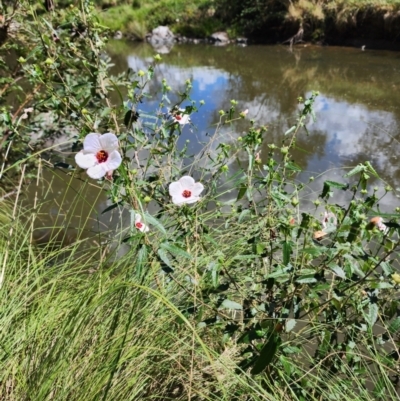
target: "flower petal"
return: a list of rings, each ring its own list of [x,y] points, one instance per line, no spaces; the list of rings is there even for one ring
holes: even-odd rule
[[[105,176],[107,172],[107,168],[105,168],[105,165],[108,163],[101,163],[89,168],[88,167],[87,173],[89,176],[90,177],[94,179],[99,179]]]
[[[120,154],[118,151],[114,150],[109,155],[107,161],[103,164],[107,166],[106,167],[107,171],[111,170],[115,170],[121,165],[122,159]]]
[[[101,135],[97,133],[89,133],[84,139],[84,140],[83,144],[85,153],[91,153],[95,154],[99,151],[102,150],[101,144],[99,139]]]
[[[92,167],[96,164],[97,160],[95,154],[91,153],[84,153],[84,151],[79,151],[75,156],[75,160],[78,166],[82,168],[87,169],[90,167]]]
[[[135,223],[141,222],[141,216],[139,214],[135,214]]]
[[[190,123],[190,116],[186,114],[180,114],[178,115],[173,117],[174,121],[175,122],[176,122],[183,126],[183,125]]]
[[[179,183],[180,183],[183,189],[187,189],[191,190],[195,184],[195,180],[192,177],[188,176],[184,176],[179,179]]]
[[[99,139],[99,140],[103,150],[107,151],[109,153],[117,149],[118,149],[119,145],[118,143],[118,139],[115,134],[111,133],[104,133]]]
[[[184,198],[181,194],[177,194],[177,195],[172,196],[172,202],[177,205],[181,205],[185,203],[186,203],[187,198]]]
[[[138,229],[142,232],[147,232],[149,231],[149,227],[146,225],[142,223],[142,224],[141,228]]]
[[[181,195],[177,195],[172,197],[172,202],[177,205],[189,204],[197,202],[200,198],[196,196],[192,196],[188,198],[186,198]]]
[[[181,183],[179,181],[177,182],[172,182],[169,186],[169,192],[170,196],[174,197],[179,196],[181,196],[183,191]]]
[[[192,191],[192,195],[196,197],[204,190],[204,185],[198,182],[194,184],[191,190]]]
[[[191,196],[193,197],[187,198],[186,199],[185,203],[187,204],[191,204],[196,202],[200,200],[200,197],[196,196]]]

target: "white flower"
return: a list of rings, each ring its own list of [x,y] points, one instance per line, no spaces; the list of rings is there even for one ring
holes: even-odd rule
[[[335,215],[331,212],[326,212],[325,210],[324,215],[324,216],[321,222],[323,229],[328,229],[329,225],[331,228],[335,228],[337,225],[337,219]]]
[[[94,179],[99,179],[105,176],[109,172],[118,168],[122,161],[121,155],[118,151],[118,139],[113,133],[106,133],[102,135],[97,133],[89,133],[85,138],[83,143],[84,149],[75,155],[75,159],[78,166],[84,169],[87,169],[87,174]]]
[[[30,113],[32,113],[34,109],[31,106],[30,108],[26,108],[24,109],[24,113],[22,114],[21,119],[27,119],[29,117]]]
[[[149,227],[141,221],[142,219],[140,215],[138,214],[136,214],[135,217],[135,226],[139,231],[143,232],[147,232],[149,231]]]
[[[172,182],[169,186],[169,193],[172,198],[172,202],[177,205],[180,205],[194,203],[200,199],[199,194],[204,190],[204,186],[200,183],[196,183],[192,177],[188,176],[184,176],[175,182]]]
[[[185,110],[183,109],[179,109],[172,114],[172,116],[173,120],[183,126],[189,123],[190,123],[190,117],[188,114],[184,114]]]
[[[382,217],[378,216],[371,218],[370,222],[379,230],[386,234],[388,233],[389,229],[383,222],[383,221]]]

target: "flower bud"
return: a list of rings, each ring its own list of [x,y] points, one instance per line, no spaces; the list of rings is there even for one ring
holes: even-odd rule
[[[393,280],[396,284],[400,284],[400,274],[396,273],[392,274],[391,276]]]

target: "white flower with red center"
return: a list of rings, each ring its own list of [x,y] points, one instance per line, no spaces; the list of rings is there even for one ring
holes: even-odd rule
[[[84,169],[87,169],[87,174],[94,179],[99,179],[105,176],[109,172],[118,168],[122,161],[121,155],[117,150],[119,146],[117,137],[111,133],[106,133],[102,135],[97,133],[89,133],[85,138],[83,144],[83,150],[76,154],[75,159],[78,166]]]
[[[189,123],[190,123],[190,117],[188,114],[184,114],[186,110],[182,109],[178,109],[177,112],[176,110],[172,116],[173,120],[183,126]]]
[[[147,232],[149,231],[149,227],[144,223],[143,224],[142,219],[140,215],[139,214],[135,214],[135,226],[139,231],[143,232]]]
[[[204,186],[200,183],[195,181],[192,177],[188,176],[184,176],[175,182],[172,182],[169,186],[169,193],[172,198],[172,202],[177,205],[189,204],[197,202],[200,199],[199,194],[204,190]]]
[[[378,216],[371,218],[370,222],[379,230],[386,234],[388,233],[389,229],[383,222],[383,221],[382,217]]]

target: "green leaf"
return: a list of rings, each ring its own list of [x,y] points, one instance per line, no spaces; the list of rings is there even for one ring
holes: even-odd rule
[[[393,288],[393,285],[387,282],[381,281],[379,281],[379,282],[371,284],[371,288],[376,289],[374,288],[381,289],[388,289]]]
[[[391,265],[384,261],[383,260],[380,264],[380,266],[382,269],[386,277],[392,274],[393,272],[393,267],[392,269]]]
[[[260,373],[265,370],[265,369],[272,361],[277,351],[280,344],[280,337],[276,334],[272,334],[269,338],[261,350],[258,358],[255,362],[253,369],[251,370],[251,374],[255,375]]]
[[[306,268],[302,269],[297,273],[302,276],[305,275],[313,275],[317,272],[315,271],[317,270],[309,268]]]
[[[324,182],[331,187],[344,190],[348,189],[349,185],[348,184],[338,183],[340,182],[330,181],[328,180]]]
[[[368,313],[365,314],[365,319],[369,326],[372,327],[375,323],[377,321],[378,315],[378,305],[375,303],[369,305]]]
[[[324,198],[329,194],[330,190],[330,186],[325,182],[324,181],[323,190],[320,196],[322,197],[320,198]]]
[[[279,266],[279,267],[272,272],[273,273],[268,274],[267,278],[278,278],[282,276],[288,275],[288,272],[291,268],[291,266],[286,267],[282,266]]]
[[[288,161],[285,166],[287,169],[287,170],[296,172],[300,172],[303,170],[297,164],[292,161]]]
[[[241,310],[243,309],[242,305],[234,301],[228,300],[230,299],[226,299],[221,303],[220,308],[224,309],[228,309]]]
[[[159,246],[162,248],[168,251],[173,255],[176,256],[180,256],[185,258],[190,259],[193,257],[183,249],[176,245],[174,245],[169,242],[164,242]]]
[[[397,317],[391,322],[388,328],[389,333],[392,335],[396,334],[400,329],[400,317]]]
[[[329,267],[337,276],[343,279],[346,279],[346,275],[343,269],[339,266],[334,264],[330,264]]]
[[[293,374],[294,368],[295,368],[291,359],[287,358],[283,355],[282,354],[279,358],[280,362],[281,362],[286,374],[289,376]]]
[[[147,212],[145,212],[144,215],[144,220],[148,223],[150,224],[159,231],[166,236],[167,236],[167,232],[163,225],[160,222],[160,221]]]
[[[143,269],[146,264],[147,264],[148,256],[148,250],[146,245],[142,245],[138,253],[136,261],[136,274],[139,279],[142,275]]]
[[[348,173],[344,176],[346,177],[349,177],[354,175],[363,171],[365,171],[365,166],[362,164],[360,164],[354,168]]]
[[[374,169],[369,161],[366,161],[365,164],[366,168],[367,166],[368,172],[369,172],[377,178],[380,178],[378,174],[375,169]]]
[[[292,248],[291,244],[292,243],[284,241],[286,242],[283,242],[283,264],[286,265],[290,262],[290,259]]]
[[[285,135],[285,136],[290,134],[291,133],[296,129],[296,125],[292,126],[289,130],[286,131],[284,135]]]
[[[237,197],[237,201],[241,199],[242,199],[246,192],[247,188],[245,185],[242,185],[239,190]]]
[[[317,282],[317,279],[313,276],[315,275],[304,275],[306,276],[301,276],[295,281],[302,284],[306,284],[313,283]]]
[[[167,255],[166,251],[162,249],[158,249],[157,253],[160,258],[169,268],[173,269],[173,268],[172,264]]]
[[[306,248],[305,248],[302,250],[300,250],[304,253],[314,256],[318,256],[323,254],[326,252],[327,248],[323,246],[320,247]]]
[[[251,210],[249,209],[244,209],[239,216],[238,220],[239,224],[246,216],[251,214]]]

